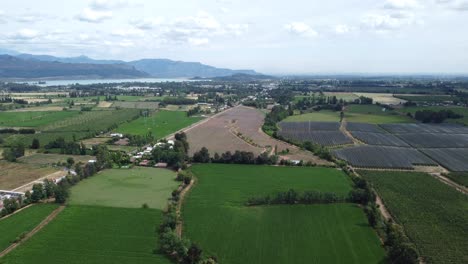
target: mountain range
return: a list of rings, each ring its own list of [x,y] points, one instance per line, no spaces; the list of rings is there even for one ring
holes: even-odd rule
[[[233,70],[225,68],[219,68],[203,64],[199,62],[193,62],[175,61],[167,59],[144,59],[133,61],[111,60],[96,60],[86,56],[70,57],[58,57],[47,55],[37,55],[20,53],[9,50],[0,49],[0,61],[0,78],[5,79],[56,79],[113,78],[143,78],[147,77],[162,78],[192,78],[197,77],[204,78],[208,78],[230,76],[239,74],[254,75],[259,75],[253,70]]]

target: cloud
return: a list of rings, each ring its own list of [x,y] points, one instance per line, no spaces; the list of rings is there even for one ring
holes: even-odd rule
[[[442,5],[443,5],[452,10],[457,11],[468,11],[468,1],[466,0],[436,0],[436,3]]]
[[[420,7],[422,5],[416,0],[387,0],[383,7],[386,9],[394,9],[399,10],[408,9],[412,9]]]
[[[285,25],[284,24],[284,29],[292,34],[301,36],[306,37],[314,37],[318,35],[319,34],[308,25],[302,22],[292,22]]]
[[[344,24],[339,24],[334,27],[334,32],[338,34],[346,34],[351,32],[354,31],[354,28]]]
[[[122,37],[140,37],[144,36],[144,32],[142,30],[138,29],[131,28],[129,29],[118,29],[111,32],[112,37],[113,36]]]
[[[188,38],[188,41],[190,45],[195,46],[203,46],[208,45],[210,41],[209,40],[208,38]]]
[[[130,2],[125,0],[94,0],[90,3],[89,7],[95,10],[99,10],[104,11],[109,10],[126,7],[130,5]]]
[[[413,13],[407,12],[395,12],[397,13],[385,14],[367,14],[361,18],[361,27],[365,29],[373,30],[379,32],[386,31],[397,30],[405,26],[414,25],[423,23],[422,21],[417,19]]]
[[[96,10],[89,8],[85,8],[76,18],[81,21],[85,22],[94,23],[99,23],[104,21],[105,20],[112,18],[112,11],[102,11]]]
[[[135,19],[130,21],[130,24],[137,28],[141,30],[150,30],[155,28],[163,24],[164,19],[157,17],[159,18],[141,19]]]
[[[24,40],[27,40],[36,38],[39,36],[39,32],[35,30],[31,29],[29,29],[25,28],[20,30],[14,34],[13,33],[13,38]]]

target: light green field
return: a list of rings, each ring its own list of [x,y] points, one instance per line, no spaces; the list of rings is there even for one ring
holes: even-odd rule
[[[52,123],[56,121],[63,120],[67,118],[75,116],[80,113],[76,111],[49,111],[47,112],[0,112],[0,127],[37,127]]]
[[[340,92],[325,92],[324,95],[329,97],[336,96],[339,101],[341,99],[348,102],[353,101],[359,98],[356,94],[352,93]]]
[[[131,122],[120,125],[115,131],[124,134],[145,135],[149,132],[158,139],[160,139],[166,136],[192,124],[199,121],[204,118],[196,117],[187,117],[186,112],[180,111],[159,111],[148,117],[141,117]]]
[[[407,234],[419,250],[426,263],[468,263],[468,197],[427,174],[406,172],[381,172],[361,171],[360,174],[371,182],[398,223],[402,224]]]
[[[137,264],[172,263],[163,256],[152,252],[158,246],[157,235],[155,231],[156,227],[161,221],[162,214],[160,210],[146,209],[112,208],[108,207],[74,206],[68,207],[58,215],[55,219],[22,245],[0,260],[0,263],[19,264],[37,263],[62,264],[79,264],[83,263],[94,264],[135,263]]]
[[[340,120],[340,112],[329,111],[327,110],[324,110],[316,112],[299,115],[290,116],[283,121],[288,122],[301,122],[305,121],[322,122],[339,122]]]
[[[395,111],[389,110],[382,111],[384,110],[381,106],[373,105],[351,105],[346,107],[345,117],[348,122],[369,123],[374,124],[397,123],[405,123],[414,122],[414,120],[404,115],[402,115]]]
[[[29,232],[48,216],[54,210],[59,206],[52,204],[41,204],[39,205],[34,205],[23,210],[9,217],[0,220],[0,252],[7,248],[17,237],[24,233]]]
[[[183,210],[184,234],[194,242],[200,245],[207,255],[215,255],[221,263],[379,263],[385,258],[385,254],[375,233],[368,225],[362,209],[352,204],[304,205],[263,206],[249,207],[243,206],[249,197],[272,194],[277,191],[285,191],[291,188],[300,191],[311,190],[335,192],[339,195],[346,195],[351,188],[349,179],[337,169],[232,165],[211,165],[196,165],[191,168],[199,181],[186,199]]]
[[[166,169],[137,167],[130,169],[111,169],[103,171],[96,175],[83,181],[72,189],[71,196],[69,202],[72,205],[93,205],[115,207],[137,208],[141,207],[143,203],[147,203],[150,208],[163,209],[167,204],[167,200],[171,195],[172,190],[176,188],[178,184],[174,179],[175,173]]]

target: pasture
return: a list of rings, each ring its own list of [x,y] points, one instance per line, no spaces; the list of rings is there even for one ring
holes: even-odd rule
[[[54,210],[59,206],[52,204],[37,204],[24,209],[20,211],[15,214],[5,218],[0,219],[0,252],[4,250],[11,245],[13,241],[21,235],[25,233],[29,232],[33,229],[43,220]]]
[[[75,163],[81,162],[85,163],[95,158],[94,156],[84,155],[71,155],[63,154],[65,155],[59,154],[51,154],[35,153],[35,154],[24,156],[18,159],[18,162],[27,164],[44,166],[48,166],[58,162],[62,163],[66,163],[66,160],[70,157],[74,159]]]
[[[412,119],[395,111],[389,110],[384,110],[384,108],[376,105],[351,105],[346,107],[345,113],[345,117],[348,122],[365,123],[375,124],[394,123],[403,123],[414,122]]]
[[[144,202],[151,208],[160,209],[164,209],[167,204],[167,200],[170,196],[172,191],[179,185],[175,180],[175,173],[169,170],[163,169],[139,167],[129,169],[111,169],[103,171],[96,175],[81,182],[71,190],[71,195],[69,200],[69,204],[74,205],[90,205],[116,207],[140,208]]]
[[[46,125],[51,123],[69,118],[78,115],[78,111],[49,111],[43,112],[35,111],[33,112],[0,112],[0,127],[38,127]]]
[[[160,210],[148,209],[113,208],[109,207],[77,206],[73,205],[68,207],[63,211],[51,222],[22,245],[1,259],[0,263],[16,264],[39,263],[62,263],[77,264],[81,263],[98,264],[133,263],[143,264],[150,263],[170,263],[164,256],[152,253],[154,249],[158,247],[158,243],[155,228],[161,220],[162,214]]]
[[[160,139],[166,137],[166,136],[203,119],[204,118],[198,117],[188,117],[186,112],[180,111],[159,111],[152,114],[148,117],[140,117],[137,119],[127,123],[122,124],[114,131],[125,134],[140,135],[146,135],[150,132],[156,139]]]
[[[351,190],[350,182],[346,175],[336,169],[318,168],[284,167],[228,165],[196,165],[191,168],[199,180],[185,201],[182,214],[184,221],[184,235],[202,247],[207,255],[215,255],[220,263],[307,263],[311,262],[324,263],[378,263],[386,257],[375,233],[368,225],[362,209],[352,204],[262,206],[248,207],[244,206],[247,199],[253,196],[272,194],[277,191],[285,191],[292,187],[298,191],[311,190],[334,192],[338,195],[344,195]]]
[[[296,115],[290,116],[283,120],[285,122],[302,122],[306,121],[319,122],[339,122],[340,120],[340,112],[336,112],[327,110],[320,110],[322,111],[317,111],[315,112],[298,115]]]
[[[427,174],[406,172],[382,172],[360,171],[360,174],[371,182],[398,223],[402,224],[408,236],[416,245],[426,263],[468,263],[468,230],[465,225],[468,221],[468,197]]]

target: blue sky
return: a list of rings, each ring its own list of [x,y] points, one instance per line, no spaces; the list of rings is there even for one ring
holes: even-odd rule
[[[142,58],[167,58],[176,60],[195,61],[221,67],[254,69],[261,72],[273,74],[350,73],[468,73],[468,0],[289,0],[170,0],[88,0],[2,0],[0,7],[0,48],[30,53],[63,56],[77,56],[83,54],[100,59],[117,59],[130,60]]]

